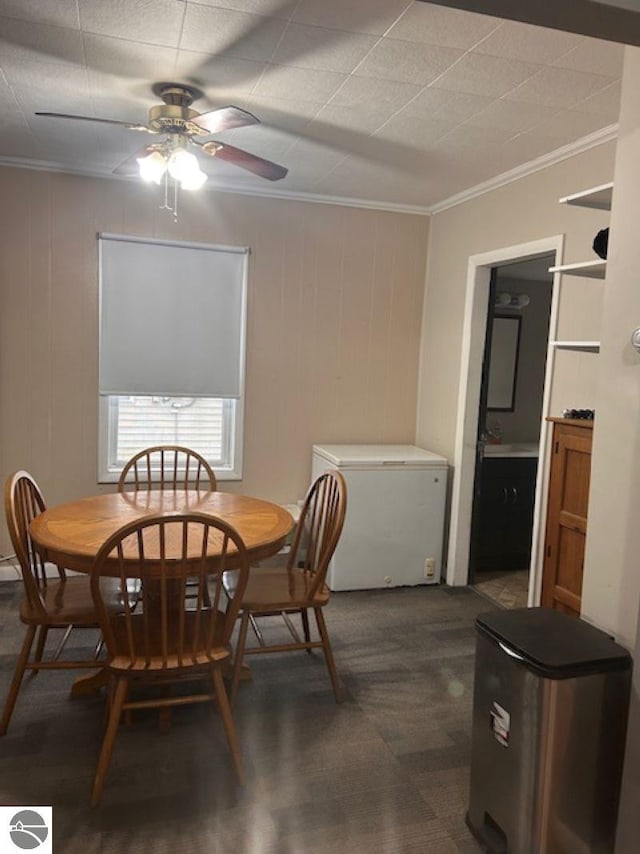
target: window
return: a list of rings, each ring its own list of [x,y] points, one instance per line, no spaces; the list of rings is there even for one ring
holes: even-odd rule
[[[115,482],[128,459],[143,448],[161,444],[181,444],[198,452],[210,462],[220,480],[241,478],[247,250],[198,244],[172,243],[104,234],[100,236],[100,401],[99,482]]]

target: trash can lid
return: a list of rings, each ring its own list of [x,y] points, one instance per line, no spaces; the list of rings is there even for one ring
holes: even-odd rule
[[[522,660],[523,664],[543,677],[554,679],[563,679],[627,668],[631,666],[631,655],[610,636],[581,619],[547,608],[538,607],[495,611],[477,616],[476,623],[477,630],[500,643]]]

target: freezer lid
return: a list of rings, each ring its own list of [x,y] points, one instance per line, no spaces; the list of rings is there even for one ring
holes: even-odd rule
[[[383,466],[437,467],[447,466],[446,458],[423,449],[410,445],[394,445],[390,444],[368,445],[344,445],[330,444],[330,445],[313,445],[313,454],[327,461],[337,467],[366,467]]]
[[[506,654],[520,660],[523,665],[544,678],[555,679],[565,679],[629,668],[631,664],[630,654],[608,635],[595,627],[580,619],[548,608],[537,607],[497,611],[479,615],[476,620],[476,626],[479,632],[488,636],[498,643]]]

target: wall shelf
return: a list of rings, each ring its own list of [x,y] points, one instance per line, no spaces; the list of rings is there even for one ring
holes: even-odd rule
[[[613,187],[613,183],[607,183],[559,199],[560,204],[566,204],[576,206],[585,207],[593,209],[610,211],[611,207]]]
[[[548,268],[550,273],[560,273],[566,275],[572,275],[587,278],[604,279],[606,272],[606,260],[597,260],[563,265]]]
[[[555,349],[597,353],[600,349],[600,341],[557,340],[550,342]]]

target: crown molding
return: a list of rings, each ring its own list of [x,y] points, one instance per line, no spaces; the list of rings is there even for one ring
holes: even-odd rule
[[[617,138],[618,124],[612,124],[578,140],[463,191],[431,206],[408,205],[377,200],[370,200],[282,190],[253,188],[247,189],[212,183],[205,187],[205,192],[218,192],[228,194],[366,209],[426,216],[435,215],[558,163]],[[75,175],[108,180],[135,181],[137,176],[123,176],[46,161],[32,160],[14,157],[0,156],[0,166]]]
[[[427,211],[432,215],[438,214],[453,207],[530,175],[598,146],[616,139],[618,134],[618,124],[612,124],[574,142],[496,176],[446,199],[430,207]]]
[[[281,190],[253,188],[242,188],[212,183],[205,186],[204,191],[265,198],[368,209],[428,216],[430,212],[428,207],[382,201]],[[135,182],[138,176],[125,176],[61,164],[51,161],[32,160],[18,157],[0,156],[0,166],[58,173],[108,180]]]

